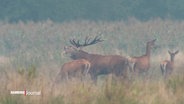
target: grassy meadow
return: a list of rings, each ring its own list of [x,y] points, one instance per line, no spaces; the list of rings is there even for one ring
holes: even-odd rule
[[[156,19],[142,22],[132,18],[127,21],[104,22],[82,21],[75,21],[59,23],[55,23],[49,20],[41,22],[32,22],[32,21],[24,23],[20,21],[20,22],[13,24],[4,22],[0,22],[0,84],[1,82],[0,91],[0,104],[76,104],[184,104],[184,60],[183,62],[184,54],[184,21],[177,21]],[[83,82],[73,78],[73,80],[64,84],[57,84],[53,90],[51,87],[52,83],[60,69],[62,64],[71,60],[68,56],[62,55],[63,47],[70,44],[69,39],[74,38],[84,40],[86,36],[95,36],[100,35],[105,41],[82,49],[88,52],[105,55],[112,54],[127,56],[139,56],[145,53],[146,42],[152,39],[157,39],[156,44],[156,48],[153,49],[151,55],[151,67],[149,71],[149,78],[143,80],[142,78],[136,78],[130,81],[120,80],[113,81],[110,76],[99,76],[97,85],[94,85],[90,79]],[[162,79],[159,63],[163,60],[171,58],[167,52],[169,50],[173,51],[177,50],[181,51],[175,56],[175,69],[172,75],[166,80]],[[41,91],[41,96],[10,95],[10,90],[26,90],[33,91]]]

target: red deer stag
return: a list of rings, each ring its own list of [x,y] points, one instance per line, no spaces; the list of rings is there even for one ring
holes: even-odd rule
[[[71,78],[71,77],[75,77],[83,79],[82,78],[82,77],[87,75],[89,71],[91,65],[90,62],[84,59],[77,59],[79,60],[74,60],[63,64],[62,68],[61,69],[56,78],[55,82],[59,82],[57,81],[61,79],[63,80],[63,79],[67,80]]]
[[[151,48],[156,44],[154,44],[156,40],[157,39],[152,40],[147,42],[146,51],[145,55],[144,55],[137,57],[133,57],[129,58],[129,63],[133,63],[133,71],[137,74],[144,73],[148,71],[150,67],[150,60]]]
[[[169,75],[173,72],[174,66],[174,59],[176,54],[178,54],[179,50],[175,51],[177,52],[172,52],[168,51],[168,52],[170,56],[170,61],[168,60],[161,61],[163,62],[160,64],[160,66],[162,74],[165,78],[169,76],[167,75]]]
[[[81,44],[78,39],[78,41],[74,40],[76,39],[70,40],[70,43],[74,46],[69,46],[64,48],[66,54],[70,54],[70,57],[75,60],[76,59],[84,59],[88,60],[91,64],[91,68],[89,72],[93,81],[96,83],[97,79],[97,76],[103,74],[109,74],[111,73],[117,75],[115,76],[119,76],[121,75],[125,76],[125,72],[127,67],[128,62],[127,58],[117,55],[103,55],[87,53],[79,48],[83,47],[101,42],[104,41],[99,37],[97,36],[90,42],[91,39],[87,37],[86,36],[85,43],[83,44]]]

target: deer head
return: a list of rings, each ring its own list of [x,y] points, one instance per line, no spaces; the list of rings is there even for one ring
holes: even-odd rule
[[[147,44],[150,48],[152,48],[156,45],[155,44],[156,39],[150,41],[148,41]]]
[[[100,38],[102,37],[96,36],[92,41],[91,38],[87,37],[85,39],[84,43],[82,43],[78,40],[73,39],[69,40],[72,46],[65,46],[64,48],[64,52],[62,53],[68,54],[72,55],[70,56],[72,59],[76,59],[77,57],[81,57],[85,54],[88,53],[83,51],[82,52],[82,48],[87,46],[92,45],[103,41],[105,41]]]
[[[178,50],[174,52],[168,51],[169,55],[170,53],[171,61],[175,61],[174,60],[175,55],[179,53],[179,50]]]

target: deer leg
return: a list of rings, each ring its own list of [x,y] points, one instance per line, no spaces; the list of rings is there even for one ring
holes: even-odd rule
[[[95,74],[91,75],[91,78],[96,85],[97,83],[97,75],[93,75]]]
[[[134,72],[135,71],[134,68],[134,64],[136,63],[128,63],[128,68],[130,72]]]
[[[138,69],[134,69],[133,75],[135,79],[137,76],[138,78],[139,74],[140,74]]]
[[[167,79],[170,75],[171,77],[172,71],[173,70],[168,69],[170,70],[166,70],[166,77]]]
[[[164,77],[164,70],[162,65],[160,65],[161,72]]]
[[[133,66],[133,74],[134,78],[138,76],[139,72],[139,69],[136,68],[136,65],[138,64],[134,63]]]
[[[88,64],[87,63],[85,70],[85,77],[87,77],[87,73],[88,74],[90,69],[90,65]]]
[[[148,70],[145,70],[143,73],[144,80],[145,79],[147,80],[150,79],[150,75],[148,74]]]
[[[85,77],[83,73],[85,71],[80,71],[80,72],[76,74],[78,74],[78,78],[80,78],[80,81],[83,82],[84,81],[84,77]]]
[[[64,78],[65,82],[68,82],[69,78],[69,73],[67,72],[65,73],[64,74]]]
[[[62,71],[60,71],[57,75],[54,82],[55,83],[61,82],[60,81],[62,78]]]
[[[93,79],[95,84],[97,84],[97,76],[95,76],[94,79]]]

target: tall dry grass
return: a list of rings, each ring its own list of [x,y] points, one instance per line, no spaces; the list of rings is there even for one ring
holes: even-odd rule
[[[16,103],[21,104],[29,104],[33,103],[40,104],[87,104],[85,103],[94,104],[120,104],[124,103],[129,104],[181,104],[184,102],[183,98],[184,76],[173,76],[167,80],[163,80],[161,77],[159,80],[147,79],[149,80],[136,79],[132,81],[128,81],[118,80],[115,81],[108,77],[98,80],[102,80],[100,86],[98,82],[97,86],[90,81],[86,81],[82,82],[78,80],[74,79],[71,81],[64,83],[57,84],[53,89],[52,86],[52,80],[45,75],[39,74],[35,77],[30,79],[26,76],[21,75],[15,72],[8,72],[9,79],[3,78],[7,82],[2,83],[1,86],[0,103],[5,104],[12,104]],[[10,95],[10,90],[23,90],[25,89],[31,91],[41,91],[41,96],[34,96],[14,95]]]
[[[150,104],[184,104],[184,89],[183,91],[184,83],[184,69],[183,65],[184,63],[183,59],[184,55],[183,51],[184,47],[183,43],[184,39],[183,34],[184,22],[182,21],[163,20],[159,19],[142,22],[132,18],[127,21],[108,22],[76,21],[59,23],[55,23],[50,20],[36,23],[31,21],[26,23],[20,22],[16,24],[12,24],[4,22],[0,22],[0,78],[0,104],[30,104],[34,103],[41,104],[87,104],[85,103],[94,104]],[[99,44],[83,48],[90,53],[105,54],[116,54],[126,56],[137,56],[142,55],[145,51],[146,42],[154,38],[157,38],[156,44],[157,48],[152,50],[151,61],[151,67],[149,71],[149,79],[145,80],[141,78],[136,78],[130,81],[117,80],[115,81],[106,76],[100,77],[96,86],[89,80],[82,82],[74,79],[74,80],[65,84],[58,84],[52,89],[52,83],[61,67],[63,63],[71,60],[66,56],[61,55],[64,45],[70,45],[68,40],[71,38],[83,39],[87,36],[91,36],[100,35],[100,33],[105,41]],[[159,68],[159,63],[163,60],[171,58],[167,52],[169,50],[173,51],[179,49],[180,53],[175,58],[175,69],[173,74],[169,79],[165,80],[161,77],[161,72]],[[24,90],[26,89],[32,91],[41,91],[41,96],[36,96],[10,95],[10,90]]]

